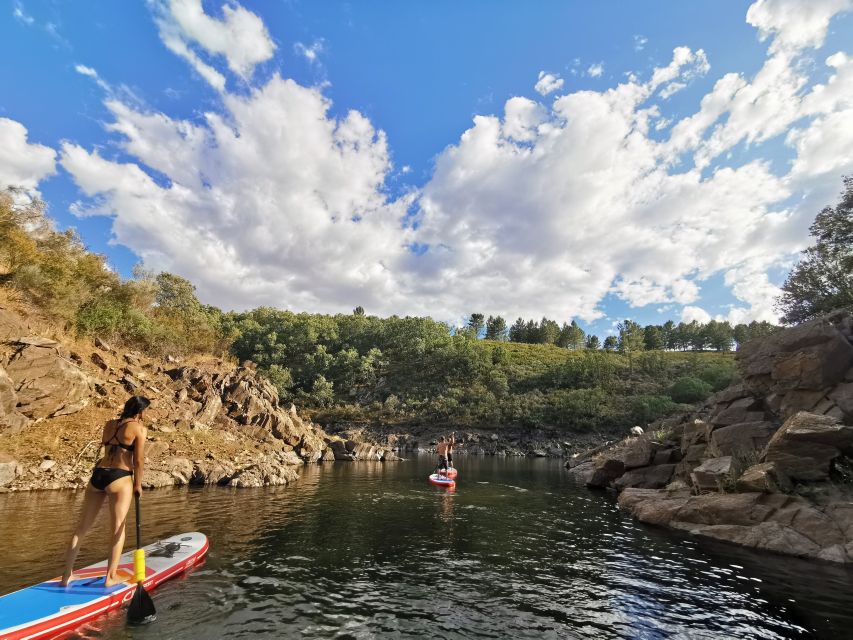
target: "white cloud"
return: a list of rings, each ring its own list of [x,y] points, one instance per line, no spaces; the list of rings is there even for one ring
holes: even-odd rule
[[[28,191],[34,191],[41,180],[55,173],[55,152],[52,148],[38,144],[32,144],[27,141],[28,133],[26,128],[18,122],[7,118],[0,118],[0,189],[4,189],[10,186],[23,188]]]
[[[648,38],[644,36],[637,34],[639,35],[634,35],[634,47],[635,51],[639,52],[643,50],[648,42]]]
[[[774,53],[784,50],[796,50],[804,48],[814,48],[822,46],[831,18],[841,12],[853,9],[853,0],[758,0],[751,5],[747,13],[747,22],[758,28],[762,39],[773,37],[770,52]]]
[[[385,135],[355,110],[339,121],[327,115],[331,103],[318,91],[275,76],[266,85],[245,96],[225,95],[226,114],[206,113],[204,123],[175,120],[161,113],[143,113],[113,99],[106,103],[114,119],[109,129],[121,136],[123,150],[137,160],[133,163],[118,163],[72,143],[63,144],[62,163],[87,196],[97,196],[96,205],[83,213],[114,216],[113,229],[117,241],[132,248],[152,268],[176,271],[198,283],[202,297],[227,307],[263,304],[331,312],[360,304],[374,311],[404,308],[407,295],[403,262],[411,256],[405,247],[410,232],[401,228],[408,200],[388,203],[381,189],[390,164]],[[168,177],[165,187],[148,175],[148,168]]]
[[[539,93],[544,96],[562,88],[564,84],[564,80],[557,75],[540,71],[538,76],[538,80],[534,88]]]
[[[709,313],[700,307],[696,306],[685,306],[682,310],[680,321],[688,323],[696,321],[703,325],[713,319]]]
[[[219,91],[224,91],[225,77],[210,64],[204,61],[192,47],[197,46],[209,54],[224,56],[230,70],[245,80],[249,80],[256,65],[273,57],[275,46],[262,20],[256,15],[235,2],[222,5],[222,18],[218,19],[205,14],[201,0],[154,0],[160,36],[165,45],[174,53],[186,59],[206,81]]]
[[[222,90],[223,113],[205,113],[203,121],[186,121],[133,107],[109,95],[110,129],[131,161],[119,162],[69,142],[62,147],[62,163],[94,203],[83,213],[112,216],[115,239],[141,255],[149,267],[172,270],[198,283],[203,299],[229,308],[264,304],[316,311],[346,311],[359,304],[373,313],[431,314],[439,318],[459,318],[477,308],[510,316],[599,319],[602,299],[615,294],[630,305],[681,305],[690,318],[711,318],[701,306],[701,288],[709,277],[720,274],[738,302],[725,317],[739,320],[773,319],[772,302],[778,292],[767,271],[788,263],[807,240],[807,227],[817,210],[836,199],[841,175],[852,171],[853,67],[845,51],[827,57],[828,80],[815,85],[793,42],[816,42],[817,26],[806,36],[772,10],[779,3],[757,3],[765,7],[750,14],[773,41],[767,61],[752,78],[734,72],[721,76],[693,113],[679,118],[668,130],[661,100],[711,68],[704,51],[678,47],[669,64],[601,91],[579,91],[560,96],[549,107],[524,97],[509,97],[500,115],[476,116],[472,126],[436,157],[434,174],[419,192],[389,200],[384,183],[393,170],[386,136],[359,112],[333,119],[321,88],[306,88],[276,75],[244,96],[227,92],[225,77],[189,48],[202,40],[183,31],[165,44],[185,47],[185,58]],[[757,149],[749,161],[711,165],[744,141],[755,145],[781,135],[794,155],[790,168],[779,170]]]
[[[317,40],[309,46],[307,46],[300,42],[298,42],[294,45],[294,49],[297,54],[302,56],[311,63],[313,63],[317,61],[319,54],[323,52],[324,48],[322,40]]]
[[[666,99],[675,93],[685,88],[686,88],[687,84],[683,82],[672,82],[663,88],[659,94],[662,99]]]
[[[600,77],[603,73],[604,67],[602,62],[597,64],[592,64],[587,70],[587,74],[591,77]]]

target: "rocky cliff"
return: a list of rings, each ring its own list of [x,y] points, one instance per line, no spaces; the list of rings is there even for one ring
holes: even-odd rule
[[[281,406],[276,388],[249,368],[210,358],[183,362],[171,357],[159,361],[115,348],[99,338],[92,343],[71,340],[29,322],[11,308],[0,308],[0,491],[31,489],[84,487],[99,450],[103,422],[117,415],[129,395],[140,394],[152,398],[144,482],[147,488],[192,484],[215,484],[242,487],[286,484],[297,477],[300,465],[332,460],[391,459],[397,457],[387,448],[327,434],[321,427],[300,416],[294,406]],[[31,333],[40,328],[43,335]]]
[[[698,535],[761,549],[842,563],[853,563],[853,315],[839,312],[746,344],[736,356],[743,381],[713,396],[693,412],[655,425],[641,435],[570,460],[568,464],[576,478],[592,487],[619,490],[619,505],[643,522],[675,528]]]

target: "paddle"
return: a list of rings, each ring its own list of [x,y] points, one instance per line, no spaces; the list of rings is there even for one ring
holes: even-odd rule
[[[135,493],[137,549],[134,553],[134,570],[137,587],[128,610],[128,622],[132,624],[143,624],[153,621],[156,616],[156,609],[150,596],[145,590],[143,584],[146,575],[145,566],[145,554],[141,544],[140,511],[139,494]]]

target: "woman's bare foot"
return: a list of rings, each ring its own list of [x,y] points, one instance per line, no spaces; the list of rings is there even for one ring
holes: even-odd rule
[[[79,578],[73,573],[66,577],[64,575],[60,582],[61,586],[66,587],[73,581],[78,579]]]
[[[104,587],[107,588],[114,586],[123,582],[115,577],[105,576]]]

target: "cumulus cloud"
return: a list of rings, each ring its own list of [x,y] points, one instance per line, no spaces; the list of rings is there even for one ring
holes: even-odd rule
[[[10,186],[22,188],[29,191],[34,191],[41,180],[55,173],[55,152],[52,148],[39,144],[32,144],[27,141],[28,131],[23,125],[16,121],[5,118],[0,118],[0,189],[4,189]]]
[[[538,76],[538,80],[534,88],[539,93],[544,96],[562,88],[564,84],[564,80],[557,75],[540,71]]]
[[[174,53],[186,59],[203,78],[219,91],[224,90],[225,77],[209,63],[205,62],[193,47],[199,48],[208,54],[225,58],[228,68],[244,80],[250,79],[256,65],[273,57],[275,46],[262,20],[256,15],[236,3],[223,4],[222,9],[222,18],[218,19],[205,13],[201,0],[156,0],[154,4],[161,40]]]
[[[587,74],[591,77],[600,77],[603,73],[604,68],[603,63],[598,63],[596,64],[592,64],[587,70]]]
[[[808,47],[816,48],[822,45],[831,19],[838,13],[853,9],[853,0],[759,0],[749,7],[747,14],[747,22],[758,28],[762,39],[773,37],[770,51],[775,53],[789,49],[797,50]]]
[[[244,307],[264,304],[330,311],[361,304],[372,309],[385,308],[385,299],[400,304],[405,284],[398,281],[401,260],[407,258],[407,232],[401,225],[407,201],[388,202],[381,189],[390,164],[386,138],[362,114],[352,111],[341,120],[328,117],[329,102],[319,91],[276,76],[248,96],[225,95],[225,114],[207,113],[203,123],[175,120],[161,113],[142,112],[114,99],[106,103],[115,120],[108,127],[121,137],[123,150],[137,160],[133,163],[119,163],[69,142],[62,146],[62,163],[85,193],[99,198],[84,214],[114,216],[113,230],[117,241],[132,248],[151,268],[170,270],[192,278],[204,296],[223,305]],[[167,185],[160,184],[149,175],[150,169],[170,178]]]
[[[801,64],[805,49],[820,41],[823,18],[807,21],[809,34],[785,19],[785,2],[759,2],[750,9],[751,21],[772,40],[766,62],[752,78],[733,72],[720,77],[692,114],[664,117],[662,100],[711,68],[703,50],[676,47],[668,64],[600,91],[584,90],[560,96],[548,106],[524,97],[510,97],[498,115],[476,116],[471,127],[436,157],[434,173],[420,190],[397,200],[388,197],[385,182],[394,169],[386,136],[358,111],[336,119],[321,88],[307,88],[276,75],[244,96],[228,92],[223,74],[209,67],[222,92],[222,111],[206,113],[202,121],[181,120],[132,106],[112,95],[105,103],[113,116],[109,128],[129,160],[119,161],[69,142],[62,147],[62,164],[91,199],[83,214],[112,216],[115,239],[138,253],[149,267],[172,270],[197,282],[203,299],[228,307],[271,305],[316,311],[346,311],[359,304],[376,313],[416,313],[456,319],[477,308],[509,316],[599,319],[602,299],[615,295],[631,305],[680,305],[691,320],[711,317],[701,306],[702,284],[720,274],[738,302],[725,317],[739,320],[772,319],[772,300],[778,291],[766,274],[789,261],[803,246],[813,214],[836,197],[841,174],[852,172],[853,70],[848,53],[835,53],[825,60],[826,81],[811,83],[812,66]],[[776,137],[783,138],[794,159],[780,172],[759,149],[746,161],[712,164],[743,142],[756,145]],[[187,48],[190,65],[205,64],[190,47],[223,52],[182,26],[177,42]],[[542,88],[562,80],[552,75]]]
[[[682,310],[680,320],[683,322],[688,323],[696,321],[702,324],[708,323],[713,317],[706,311],[700,307],[696,306],[685,306]]]

